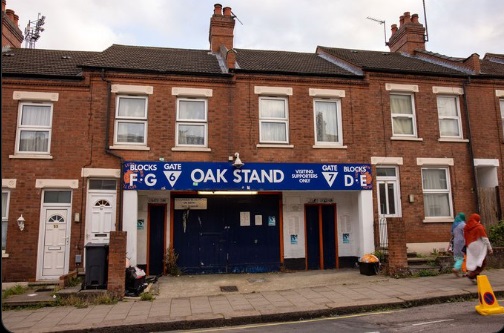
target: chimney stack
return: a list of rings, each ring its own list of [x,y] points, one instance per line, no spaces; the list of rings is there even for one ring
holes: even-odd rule
[[[399,19],[400,24],[399,29],[395,23],[391,27],[391,36],[388,43],[391,52],[405,52],[409,54],[414,54],[415,50],[425,50],[425,28],[418,20],[418,14],[414,14],[410,16],[410,12],[405,12]]]
[[[209,35],[210,49],[211,52],[216,53],[220,52],[222,45],[228,50],[233,49],[233,45],[234,31],[235,22],[234,18],[231,13],[231,7],[224,7],[222,12],[222,4],[214,4],[214,12],[211,18],[210,23]]]
[[[6,0],[2,0],[2,14],[6,14],[2,22],[2,48],[7,47],[16,48],[20,48],[21,44],[24,39],[23,33],[19,28],[19,16],[15,14],[15,11],[11,9],[6,9]]]

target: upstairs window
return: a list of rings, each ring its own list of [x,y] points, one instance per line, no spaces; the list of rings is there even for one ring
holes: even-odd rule
[[[440,137],[449,138],[462,138],[462,134],[459,103],[459,98],[456,96],[437,96],[437,104],[439,121]]]
[[[49,154],[51,142],[52,124],[53,107],[52,103],[36,103],[22,102],[19,106],[16,147],[16,153],[45,154]]]
[[[426,217],[450,218],[453,216],[452,211],[451,190],[449,174],[448,168],[434,167],[430,168],[422,168],[422,182],[424,205],[424,212]]]
[[[285,144],[289,142],[288,132],[289,130],[288,107],[287,98],[277,97],[259,97],[259,103],[260,143],[272,143],[276,144],[278,143]]]
[[[176,132],[177,133],[176,142],[176,146],[197,147],[207,147],[208,143],[207,112],[207,99],[178,98],[177,103],[177,109]]]
[[[408,94],[390,93],[390,101],[392,124],[392,128],[393,136],[398,137],[417,137],[416,126],[416,120],[414,104],[414,99],[413,94]]]
[[[117,96],[116,105],[115,133],[114,140],[114,144],[123,145],[147,145],[147,97],[139,96]]]
[[[343,141],[342,134],[342,126],[340,104],[340,100],[314,100],[314,111],[315,131],[316,145],[342,145]]]

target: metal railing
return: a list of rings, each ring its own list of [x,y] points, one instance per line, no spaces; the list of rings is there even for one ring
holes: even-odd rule
[[[388,249],[388,238],[387,221],[386,217],[382,215],[380,215],[378,219],[379,239],[379,250],[383,251],[387,251]]]

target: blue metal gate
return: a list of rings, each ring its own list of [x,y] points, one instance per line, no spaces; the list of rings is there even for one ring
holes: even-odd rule
[[[259,272],[278,271],[280,266],[280,237],[279,204],[281,199],[280,195],[234,196],[203,196],[179,195],[178,198],[204,198],[208,201],[206,209],[175,209],[173,223],[173,242],[175,252],[179,255],[177,263],[184,273],[192,274],[215,273],[250,273]]]

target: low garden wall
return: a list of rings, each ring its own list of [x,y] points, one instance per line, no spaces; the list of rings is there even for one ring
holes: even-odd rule
[[[493,254],[487,256],[487,266],[490,268],[504,268],[504,247],[493,247]]]

